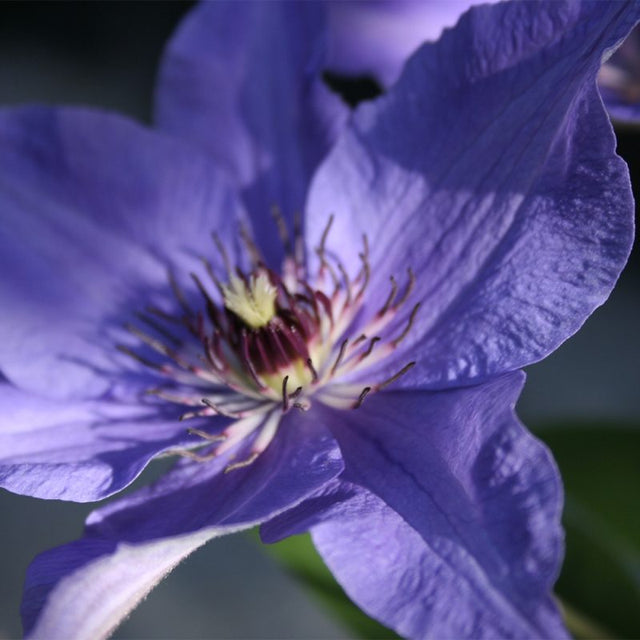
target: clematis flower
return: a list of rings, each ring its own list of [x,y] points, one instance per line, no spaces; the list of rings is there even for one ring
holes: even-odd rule
[[[159,76],[156,131],[116,115],[90,109],[30,107],[0,112],[0,267],[2,404],[0,483],[16,493],[79,501],[99,500],[122,490],[158,455],[175,455],[177,463],[159,482],[103,505],[88,517],[83,538],[38,556],[28,571],[23,607],[25,633],[34,638],[104,637],[181,559],[212,538],[257,525],[267,543],[309,529],[320,553],[350,597],[374,618],[409,637],[567,637],[550,593],[562,558],[561,483],[550,453],[519,422],[513,410],[525,376],[518,369],[544,357],[575,331],[610,292],[631,249],[633,205],[626,166],[614,153],[615,140],[594,83],[603,54],[622,40],[638,16],[633,5],[554,3],[518,3],[474,8],[437,42],[420,48],[390,92],[350,113],[322,82],[326,36],[324,7],[313,4],[203,4],[189,15],[169,44]]]

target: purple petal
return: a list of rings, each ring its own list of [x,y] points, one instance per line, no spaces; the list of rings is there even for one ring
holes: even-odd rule
[[[310,177],[343,125],[347,110],[320,80],[324,59],[325,22],[322,7],[312,3],[238,3],[216,2],[201,4],[186,18],[169,44],[162,64],[157,95],[157,122],[161,128],[205,147],[213,156],[245,189],[245,200],[254,220],[255,234],[275,268],[282,255],[281,245],[269,211],[276,204],[289,221],[302,209]]]
[[[363,492],[344,505],[344,513],[312,530],[313,540],[322,557],[350,596],[368,613],[406,637],[481,638],[508,638],[519,637],[570,638],[550,597],[536,601],[535,613],[519,610],[501,594],[479,572],[471,578],[462,574],[451,564],[456,554],[443,539],[429,544],[396,513],[372,494]],[[471,566],[474,560],[466,559]]]
[[[0,486],[18,494],[50,499],[59,499],[87,502],[104,498],[120,490],[134,480],[153,457],[162,451],[194,443],[194,438],[188,435],[183,423],[178,422],[177,416],[158,414],[157,407],[146,405],[128,405],[102,401],[75,402],[46,399],[25,393],[7,384],[0,384]]]
[[[241,213],[233,192],[226,186],[207,158],[176,140],[154,133],[126,119],[89,110],[30,108],[0,112],[0,207],[2,223],[0,227],[0,306],[4,311],[0,316],[0,365],[5,375],[17,385],[49,397],[97,397],[112,386],[102,373],[125,368],[130,359],[115,354],[113,332],[152,302],[157,306],[176,305],[166,278],[168,269],[176,266],[187,275],[199,253],[216,256],[209,233],[213,228],[229,240],[237,236],[234,225]]]
[[[372,272],[370,306],[379,307],[387,293],[389,276],[402,277],[409,265],[419,278],[413,300],[423,302],[411,332],[385,370],[388,375],[418,356],[418,365],[400,381],[402,385],[440,387],[474,382],[540,360],[579,328],[589,314],[607,298],[627,258],[633,234],[633,205],[626,165],[614,154],[615,140],[594,84],[603,51],[626,34],[638,12],[618,3],[572,4],[505,3],[471,9],[438,43],[424,46],[408,64],[402,77],[386,97],[362,107],[318,173],[310,192],[307,245],[317,246],[330,210],[337,214],[327,245],[356,273],[359,259],[350,247],[365,231],[370,239]]]
[[[566,637],[549,595],[561,562],[563,541],[560,519],[562,493],[558,472],[548,451],[521,426],[512,410],[525,376],[513,373],[489,384],[457,391],[383,393],[366,400],[360,410],[324,418],[331,424],[346,461],[345,477],[358,486],[341,485],[317,495],[294,510],[262,526],[263,536],[267,541],[312,527],[314,542],[341,584],[360,607],[401,634],[413,637]]]
[[[105,637],[171,568],[208,539],[253,526],[295,505],[339,474],[343,467],[335,442],[325,431],[298,419],[288,417],[282,425],[277,438],[253,465],[226,473],[221,472],[229,458],[203,463],[190,462],[180,465],[154,486],[109,504],[88,517],[85,538],[39,555],[28,571],[23,604],[23,620],[26,636],[35,638]]]
[[[444,28],[453,26],[461,14],[474,3],[469,0],[432,0],[428,2],[421,0],[362,0],[329,3],[330,45],[328,67],[341,73],[359,75],[371,75],[387,87],[396,81],[406,61],[423,42],[437,40]]]

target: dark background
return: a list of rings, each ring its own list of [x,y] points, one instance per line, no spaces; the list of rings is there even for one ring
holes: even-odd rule
[[[149,123],[156,67],[164,43],[191,3],[161,2],[5,2],[0,4],[0,106],[29,102],[86,104],[117,110]],[[325,615],[323,611],[250,540],[240,535],[214,541],[188,559],[145,601],[119,631],[117,637],[192,638],[196,637],[331,638],[345,637],[345,631]],[[639,365],[640,345],[637,329],[640,307],[639,260],[634,254],[608,304],[594,314],[580,333],[542,363],[528,368],[529,380],[519,406],[520,417],[535,431],[552,422],[577,424],[612,420],[632,425],[640,421]],[[88,506],[34,500],[0,492],[0,640],[20,635],[18,611],[22,581],[26,567],[35,553],[79,536]],[[640,164],[638,130],[616,125],[620,154],[629,162],[637,193]],[[332,85],[347,93],[351,100],[370,94],[371,83],[346,84],[331,77]]]

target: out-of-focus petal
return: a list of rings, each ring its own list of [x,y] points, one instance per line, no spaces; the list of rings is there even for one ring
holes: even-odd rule
[[[359,269],[359,259],[348,247],[365,231],[371,243],[372,289],[382,291],[367,303],[379,306],[388,288],[389,275],[401,277],[409,265],[418,277],[413,302],[423,302],[410,333],[393,358],[386,360],[388,374],[412,359],[419,363],[399,384],[437,388],[470,383],[529,364],[545,356],[579,328],[589,314],[606,299],[627,258],[633,236],[633,204],[626,165],[615,153],[615,139],[595,88],[595,77],[603,51],[623,37],[638,16],[637,6],[617,4],[509,3],[472,9],[435,44],[427,44],[410,60],[400,81],[380,100],[363,106],[320,170],[311,190],[307,228],[309,247],[318,246],[330,210],[336,215],[326,246],[346,261],[351,274]]]
[[[640,28],[636,27],[625,40],[612,56],[605,61],[598,74],[598,85],[607,110],[613,119],[619,122],[631,124],[640,124]]]
[[[330,40],[328,65],[330,69],[341,73],[355,75],[371,75],[384,86],[388,87],[398,78],[405,62],[423,42],[437,40],[444,28],[453,26],[461,14],[475,2],[469,0],[347,0],[329,3],[329,28]]]
[[[116,352],[113,333],[151,302],[159,307],[176,306],[167,277],[168,268],[178,266],[186,276],[200,253],[216,261],[217,255],[209,233],[214,230],[231,241],[238,236],[235,226],[241,214],[234,192],[226,185],[207,157],[177,140],[152,132],[124,118],[88,110],[27,108],[0,112],[0,209],[3,215],[0,230],[0,308],[0,368],[16,385],[50,397],[96,397],[111,388],[103,371],[123,368],[130,361]]]
[[[212,2],[202,4],[188,15],[167,47],[159,76],[156,117],[158,127],[204,147],[244,188],[245,199],[253,220],[255,235],[271,264],[277,268],[282,254],[282,246],[270,214],[271,206],[278,206],[292,228],[294,215],[302,210],[310,177],[343,126],[348,111],[319,78],[325,63],[326,29],[323,7],[316,3]]]
[[[189,436],[184,425],[177,420],[178,409],[159,411],[157,406],[138,404],[122,404],[97,400],[75,402],[46,399],[22,391],[8,384],[0,384],[0,486],[16,493],[41,498],[71,500],[81,502],[98,500],[115,493],[129,484],[155,455],[166,450],[197,443],[197,438]]]
[[[562,494],[558,472],[547,449],[524,429],[512,413],[524,376],[514,373],[488,384],[457,391],[384,393],[368,399],[358,411],[327,416],[345,458],[345,476],[353,485],[336,484],[261,528],[267,542],[311,527],[317,547],[346,591],[366,612],[405,636],[421,637],[566,637],[549,595],[561,562],[563,537],[560,522]]]
[[[321,428],[290,415],[284,421],[275,441],[251,466],[224,473],[223,469],[229,462],[228,454],[207,463],[187,462],[165,476],[155,485],[112,503],[90,515],[84,538],[38,556],[28,571],[23,604],[23,624],[27,637],[61,640],[68,637],[93,639],[106,636],[172,567],[208,539],[246,528],[263,521],[296,504],[332,480],[344,468],[333,437]]]

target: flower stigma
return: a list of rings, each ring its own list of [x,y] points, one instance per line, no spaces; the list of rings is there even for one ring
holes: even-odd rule
[[[266,449],[276,434],[282,416],[292,410],[307,411],[315,400],[342,410],[358,408],[369,393],[379,391],[406,373],[416,362],[410,362],[389,378],[377,381],[374,373],[367,377],[366,370],[390,355],[409,333],[420,304],[405,308],[416,279],[410,269],[402,286],[391,275],[389,292],[383,304],[372,312],[365,306],[370,278],[368,238],[364,234],[357,273],[350,276],[342,261],[324,248],[334,219],[330,216],[315,252],[315,267],[310,268],[298,228],[292,243],[282,214],[274,208],[274,215],[286,253],[281,275],[268,268],[248,230],[242,229],[244,257],[250,266],[246,271],[232,263],[221,240],[213,234],[225,273],[219,275],[207,258],[201,258],[208,279],[190,273],[201,299],[202,310],[196,310],[171,271],[168,280],[181,312],[173,315],[151,306],[137,316],[146,328],[130,324],[125,327],[140,343],[140,349],[118,344],[118,349],[161,374],[164,384],[147,392],[164,401],[188,407],[181,420],[221,417],[226,420],[210,420],[205,427],[187,430],[198,438],[192,447],[168,452],[201,461],[210,460],[233,449],[226,471],[249,465]],[[141,348],[152,350],[153,358],[141,354]]]
[[[252,274],[248,282],[234,273],[230,274],[230,280],[228,285],[223,287],[224,306],[244,321],[249,327],[256,329],[268,325],[270,321],[276,314],[275,304],[277,289],[272,285],[266,272],[262,271],[257,274]]]

